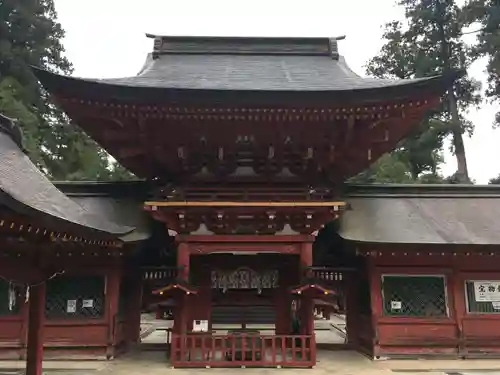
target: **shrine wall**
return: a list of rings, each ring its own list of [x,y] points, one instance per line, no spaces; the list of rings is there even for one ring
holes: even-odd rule
[[[70,355],[82,358],[113,357],[130,342],[138,340],[140,322],[136,322],[140,317],[140,274],[137,282],[127,275],[137,276],[132,272],[128,272],[120,264],[108,263],[102,259],[97,263],[85,261],[79,262],[59,262],[58,270],[64,270],[51,279],[45,279],[46,285],[44,340],[45,358],[64,358]],[[9,280],[22,280],[22,274],[34,274],[38,271],[29,267],[10,264],[9,260],[4,260],[0,266],[0,311],[0,359],[14,359],[25,358],[26,352],[29,303],[24,282],[9,283]],[[12,275],[12,269],[16,269],[17,275]]]
[[[362,321],[373,326],[372,346],[369,350],[375,358],[394,357],[417,357],[431,355],[445,355],[462,357],[495,356],[500,354],[500,271],[497,265],[499,261],[498,248],[490,247],[473,247],[465,248],[457,246],[364,245],[359,248],[366,258],[370,283],[370,311],[360,315]],[[367,319],[370,313],[372,319]]]

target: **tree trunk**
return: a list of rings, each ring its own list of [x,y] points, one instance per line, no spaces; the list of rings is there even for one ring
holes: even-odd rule
[[[456,178],[459,183],[467,184],[471,183],[469,176],[464,143],[463,137],[463,133],[457,105],[457,100],[453,91],[451,88],[448,93],[449,108],[451,117],[452,125],[452,131],[453,143],[457,165]]]
[[[459,115],[457,103],[457,99],[454,92],[453,85],[448,88],[448,93],[447,95],[452,125],[452,131],[453,143],[457,164],[456,178],[458,182],[468,184],[471,182],[469,178],[463,136],[463,130]],[[438,31],[441,41],[441,56],[443,63],[443,73],[448,74],[451,68],[450,63],[450,58],[452,54],[451,45],[447,37],[444,26],[445,22],[444,15],[444,8],[441,2],[443,0],[436,0],[436,18]]]

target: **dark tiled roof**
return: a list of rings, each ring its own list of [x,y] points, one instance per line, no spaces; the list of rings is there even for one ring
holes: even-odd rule
[[[205,55],[169,54],[163,55],[154,60],[150,53],[144,66],[138,76],[125,78],[101,80],[98,82],[129,86],[175,88],[230,90],[257,90],[268,91],[273,90],[296,91],[339,91],[383,88],[388,86],[405,85],[428,79],[406,80],[390,80],[360,77],[349,68],[342,56],[339,60],[334,60],[329,56],[275,55]]]
[[[151,236],[150,223],[150,216],[144,211],[143,206],[145,200],[147,200],[148,194],[151,190],[151,184],[145,181],[127,181],[105,182],[88,181],[84,182],[76,181],[72,181],[54,182],[55,186],[75,202],[87,210],[117,224],[136,228],[133,231],[119,238],[125,242],[133,242],[146,240]]]
[[[133,231],[121,237],[124,242],[133,242],[142,241],[147,239],[151,236],[149,221],[149,217],[143,208],[143,201],[122,198],[116,199],[111,197],[97,196],[70,196],[70,198],[85,209],[109,220],[124,226],[135,227]]]
[[[432,188],[426,187],[417,188],[404,186],[389,188],[375,187],[371,197],[365,185],[365,193],[357,195],[354,193],[346,199],[350,206],[341,219],[339,233],[344,239],[363,242],[384,243],[437,244],[455,244],[496,245],[500,244],[499,220],[500,216],[500,189],[483,187],[445,187],[438,185]],[[438,191],[445,188],[448,192]]]
[[[69,231],[80,231],[85,230],[96,235],[110,236],[117,237],[129,233],[133,228],[117,224],[87,210],[67,197],[64,193],[57,189],[38,169],[21,149],[19,144],[13,141],[12,136],[0,128],[0,198],[2,203],[17,212],[31,217],[35,216],[50,228],[64,228]],[[14,125],[10,119],[3,117],[2,122],[9,121]]]
[[[41,70],[34,70],[42,84],[53,93],[74,91],[74,96],[112,96],[111,89],[116,91],[114,98],[126,98],[132,100],[133,93],[138,98],[147,94],[150,89],[165,90],[154,95],[166,94],[166,90],[180,90],[217,91],[213,94],[221,95],[221,91],[264,92],[274,95],[278,91],[290,93],[313,92],[320,94],[329,93],[343,99],[346,93],[357,94],[356,99],[370,101],[390,100],[409,96],[408,90],[417,89],[423,86],[433,88],[438,95],[442,93],[444,85],[455,77],[434,77],[406,80],[379,79],[360,77],[349,68],[343,57],[338,55],[336,41],[328,38],[243,38],[189,37],[155,37],[155,51],[147,56],[147,60],[137,76],[113,79],[80,79],[63,77]],[[179,95],[186,94],[192,97],[193,93],[175,92],[168,98],[178,99]],[[140,93],[127,91],[131,88],[144,90]],[[94,85],[100,84],[100,90]],[[383,96],[377,90],[383,90]]]
[[[360,184],[344,183],[343,188],[344,194],[349,197],[427,197],[431,198],[446,197],[452,198],[465,197],[500,197],[500,185],[447,184],[379,184],[375,183],[371,184]]]

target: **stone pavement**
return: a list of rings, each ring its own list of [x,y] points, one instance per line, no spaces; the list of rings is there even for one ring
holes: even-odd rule
[[[345,325],[345,317],[333,314],[330,320],[315,320],[316,343],[320,344],[343,344],[346,338]],[[141,326],[141,341],[146,344],[166,343],[166,333],[165,329],[172,327],[172,321],[166,320],[157,320],[150,314],[143,314]],[[259,329],[263,335],[274,335],[274,324],[248,324],[247,328]],[[216,334],[226,334],[228,329],[234,329],[242,327],[238,324],[224,324],[220,325],[214,324],[213,328]]]
[[[473,375],[500,375],[500,360],[404,360],[372,361],[358,353],[351,351],[333,351],[319,350],[318,355],[318,363],[314,369],[220,369],[172,369],[168,363],[165,353],[156,351],[136,351],[112,361],[48,361],[43,364],[46,375],[175,375],[186,375],[224,373],[231,373],[240,371],[245,374],[260,374],[269,375],[283,372],[287,375],[297,374],[324,375],[328,374],[351,375]],[[24,362],[18,361],[0,361],[0,375],[16,375],[21,374],[24,367]]]
[[[260,374],[276,374],[276,371],[290,375],[297,373],[315,375],[337,374],[342,375],[458,375],[500,375],[500,360],[399,360],[373,361],[358,353],[351,351],[318,350],[317,357],[317,366],[313,369],[215,369],[172,369],[167,360],[166,353],[159,351],[143,351],[138,350],[111,361],[44,361],[44,374],[49,375],[145,375],[183,375],[208,374],[217,372],[230,373],[241,371],[245,373]],[[315,323],[317,343],[343,342],[345,335],[345,317],[333,315],[329,320],[317,320]],[[152,344],[166,342],[165,328],[170,326],[171,322],[163,320],[157,320],[152,316],[143,316],[142,335],[143,344]],[[0,361],[0,375],[22,375],[25,365],[25,361]],[[274,326],[264,327],[259,325],[259,329],[272,334]],[[219,328],[221,333],[231,327],[225,325]]]

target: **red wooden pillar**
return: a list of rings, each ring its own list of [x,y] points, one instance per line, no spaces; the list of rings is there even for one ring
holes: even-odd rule
[[[380,354],[379,336],[378,332],[379,332],[378,322],[383,313],[382,288],[382,284],[380,272],[377,270],[374,259],[370,258],[368,260],[368,268],[370,284],[371,306],[372,318],[371,322],[374,337],[372,339],[373,344],[372,345],[373,356],[377,358]]]
[[[274,299],[276,308],[276,312],[275,331],[277,335],[286,335],[291,333],[292,324],[291,321],[291,303],[292,299],[290,293],[288,289],[292,286],[292,283],[289,276],[290,276],[289,270],[288,270],[283,266],[279,268],[279,288],[276,290]]]
[[[189,314],[189,307],[187,303],[187,297],[182,295],[177,298],[176,303],[176,307],[174,317],[174,332],[180,334],[184,334],[186,331],[188,321],[187,317]],[[179,268],[179,272],[178,279],[181,280],[188,281],[190,269],[189,270],[190,260],[190,251],[189,244],[185,242],[181,242],[178,247],[177,252],[177,267]]]
[[[353,272],[348,272],[344,277],[342,287],[346,294],[346,310],[345,314],[346,323],[347,343],[354,346],[357,346],[358,340],[358,322],[360,317],[359,304],[359,285],[360,275]]]
[[[275,322],[275,331],[276,335],[285,335],[289,333],[291,324],[290,321],[290,312],[287,313],[287,300],[286,296],[287,292],[284,288],[280,287],[276,291],[274,298],[275,307],[276,311]]]
[[[135,271],[131,278],[131,294],[129,302],[130,303],[130,307],[127,319],[128,321],[128,330],[127,335],[129,342],[136,343],[140,342],[141,326],[141,313],[143,293],[142,275],[139,271]]]
[[[301,307],[301,311],[302,333],[308,335],[312,335],[314,332],[314,303],[312,297],[308,294],[302,297]],[[312,240],[302,244],[300,259],[300,267],[304,275],[306,268],[312,266],[313,261],[312,246]]]
[[[450,301],[453,307],[451,316],[455,318],[455,323],[457,327],[457,335],[459,340],[459,344],[457,349],[460,356],[465,350],[464,346],[465,342],[465,337],[463,327],[463,320],[467,310],[466,301],[464,297],[465,295],[465,280],[461,277],[459,265],[457,264],[456,257],[452,257],[452,274],[448,275],[447,286]]]
[[[117,317],[118,311],[119,293],[121,274],[119,267],[112,267],[106,276],[106,288],[105,293],[106,307],[105,318],[107,323],[108,331],[106,354],[107,359],[112,359],[115,354],[115,334]]]
[[[45,320],[45,309],[46,287],[45,281],[29,288],[29,300],[28,329],[27,350],[26,375],[42,375],[43,355],[43,350],[44,334],[43,332]]]
[[[307,292],[301,299],[300,316],[301,314],[301,334],[306,335],[312,335],[314,332],[314,317],[313,313],[314,308],[314,304],[312,296]]]
[[[187,281],[189,280],[189,274],[190,256],[190,252],[189,243],[181,242],[178,247],[177,254],[177,266],[180,268],[179,273],[179,279]]]
[[[300,255],[300,265],[303,271],[306,267],[308,267],[313,266],[313,262],[312,241],[313,240],[302,243]]]
[[[20,333],[20,344],[21,348],[20,351],[19,356],[21,360],[26,359],[27,344],[27,340],[29,320],[29,303],[23,303],[21,306],[21,311],[20,311],[22,318],[21,328]]]
[[[180,352],[181,353],[177,353],[177,342],[174,344],[172,352],[172,360],[175,361],[180,354],[180,358],[184,358],[186,351],[186,341],[184,337],[186,333],[190,314],[188,300],[189,295],[181,294],[176,301],[176,306],[174,318],[174,332],[180,336]],[[179,269],[179,273],[178,277],[180,280],[189,281],[190,248],[188,243],[182,242],[178,245],[177,254],[177,266]]]

